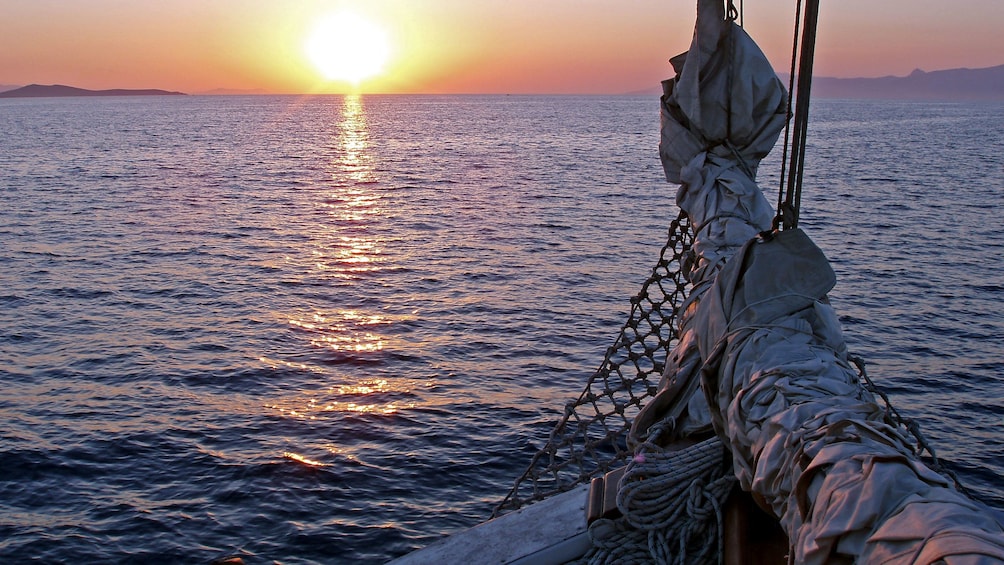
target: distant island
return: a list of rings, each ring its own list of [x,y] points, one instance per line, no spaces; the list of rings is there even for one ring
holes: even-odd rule
[[[126,89],[90,90],[62,85],[43,85],[33,84],[11,90],[0,92],[0,98],[52,97],[82,97],[105,96],[168,96],[186,95],[180,92],[174,92],[156,89]]]
[[[975,69],[964,68],[927,72],[918,69],[904,77],[891,76],[875,78],[842,78],[814,77],[811,89],[812,94],[821,98],[854,98],[920,100],[954,100],[981,101],[1004,100],[1004,64],[994,67]]]
[[[814,98],[870,99],[921,100],[936,101],[1004,101],[1004,65],[973,69],[964,68],[927,72],[918,69],[903,77],[891,76],[872,78],[839,78],[815,76],[812,82],[811,93]],[[662,95],[661,85],[629,93],[641,95]],[[787,88],[788,78],[785,73],[781,77]]]

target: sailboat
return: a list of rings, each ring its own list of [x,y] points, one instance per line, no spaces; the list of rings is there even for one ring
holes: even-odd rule
[[[730,0],[698,0],[695,34],[689,51],[670,60],[677,75],[663,84],[660,156],[668,180],[679,186],[676,200],[680,211],[653,274],[633,301],[632,314],[597,372],[490,521],[394,561],[398,565],[421,563],[894,563],[1004,563],[1004,527],[991,510],[966,496],[949,472],[943,470],[917,429],[906,426],[871,382],[861,362],[848,353],[836,314],[826,298],[837,280],[828,260],[797,223],[817,2],[798,3],[803,43],[787,90],[753,40],[736,22],[737,10]],[[759,164],[785,130],[786,181],[774,208],[755,181]],[[593,415],[580,414],[581,407],[593,407]]]

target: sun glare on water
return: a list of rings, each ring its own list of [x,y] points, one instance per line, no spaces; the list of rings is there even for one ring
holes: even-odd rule
[[[326,15],[317,21],[305,42],[304,49],[307,56],[320,73],[328,80],[348,82],[357,85],[363,80],[377,76],[381,73],[390,56],[390,44],[387,32],[378,24],[353,12],[342,11]]]

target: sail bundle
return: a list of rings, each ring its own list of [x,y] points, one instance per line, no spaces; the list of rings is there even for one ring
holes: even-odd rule
[[[662,159],[668,180],[681,184],[676,199],[694,228],[693,258],[688,277],[694,287],[680,317],[680,341],[669,357],[659,394],[634,423],[636,440],[644,446],[648,433],[680,399],[659,399],[659,395],[694,390],[683,411],[667,414],[679,420],[676,429],[698,430],[710,425],[730,450],[736,479],[760,506],[779,519],[792,544],[790,558],[796,563],[825,563],[842,560],[873,563],[969,563],[1004,560],[1004,530],[990,512],[955,489],[951,481],[923,465],[906,438],[888,419],[872,394],[862,386],[848,356],[838,319],[826,298],[836,279],[822,253],[801,230],[770,232],[772,211],[755,182],[756,165],[776,140],[784,119],[784,88],[753,41],[726,17],[722,0],[699,0],[695,36],[690,52],[673,60],[678,76],[667,84],[663,104]],[[700,378],[703,393],[679,384]]]

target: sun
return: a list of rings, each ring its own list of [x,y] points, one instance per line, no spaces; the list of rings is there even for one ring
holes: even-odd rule
[[[304,50],[309,60],[326,79],[344,81],[357,85],[362,81],[380,74],[390,57],[390,44],[387,32],[376,23],[353,12],[342,11],[329,14],[318,20],[304,43]]]

